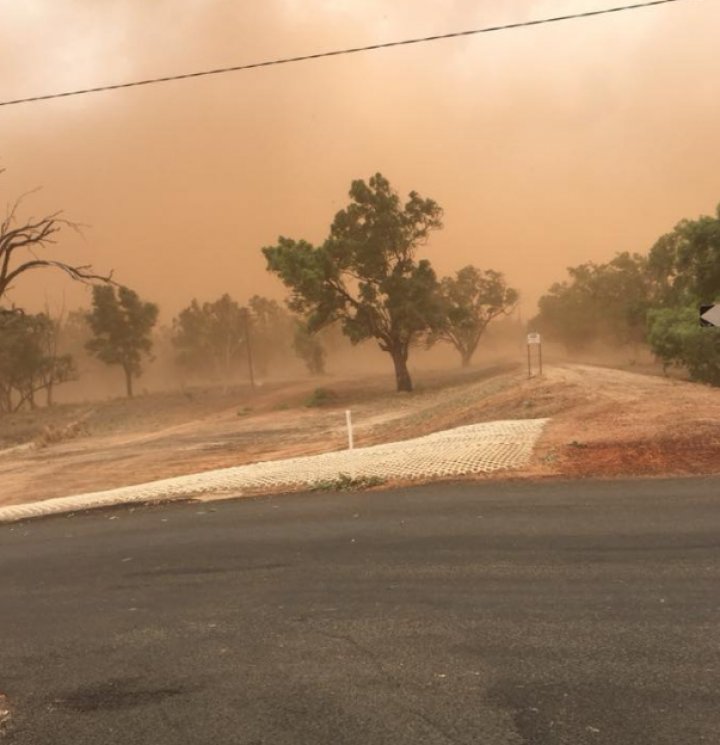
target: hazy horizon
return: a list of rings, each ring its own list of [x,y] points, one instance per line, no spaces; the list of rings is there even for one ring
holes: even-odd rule
[[[257,293],[281,299],[286,293],[278,280],[266,273],[260,249],[283,235],[320,242],[337,210],[346,204],[350,181],[381,171],[403,196],[414,189],[443,206],[445,226],[422,251],[443,276],[469,263],[502,271],[523,296],[523,317],[531,315],[538,296],[572,264],[609,260],[617,251],[645,251],[680,219],[710,213],[720,201],[718,63],[715,40],[720,5],[689,1],[591,19],[135,89],[1,108],[0,113],[0,178],[5,202],[39,185],[44,188],[27,200],[24,215],[63,210],[68,218],[87,225],[82,239],[65,230],[53,256],[105,270],[160,306],[164,323],[193,298],[209,301],[226,292],[242,301]],[[92,3],[88,0],[38,0],[0,5],[7,40],[0,51],[0,99],[9,98],[535,18],[615,5],[605,0],[428,3],[274,0],[261,5],[193,0]],[[28,307],[88,305],[87,291],[51,270],[26,275],[9,299]]]

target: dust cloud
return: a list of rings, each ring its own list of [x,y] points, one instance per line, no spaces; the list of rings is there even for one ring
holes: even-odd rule
[[[350,181],[381,171],[401,194],[414,189],[443,206],[445,227],[422,250],[442,275],[469,263],[502,271],[523,296],[522,318],[533,316],[538,296],[572,264],[607,260],[620,250],[644,251],[681,218],[711,212],[720,198],[720,159],[716,139],[720,123],[716,30],[720,22],[719,4],[688,1],[663,7],[522,30],[0,109],[0,160],[4,201],[37,186],[44,187],[25,202],[28,215],[63,209],[68,217],[86,225],[82,238],[66,230],[56,251],[68,260],[114,270],[116,278],[159,306],[165,324],[193,298],[212,301],[226,291],[243,303],[254,293],[282,299],[283,286],[266,272],[260,249],[281,235],[322,241],[335,212],[346,204]],[[32,0],[2,4],[4,42],[0,50],[0,95],[2,99],[478,27],[610,6],[607,0],[399,2],[336,0],[271,0],[261,3],[195,0],[157,1]],[[88,290],[48,271],[35,273],[15,289],[10,300],[30,308],[88,305]],[[362,362],[387,372],[388,360],[369,343]],[[444,349],[421,355],[430,364],[454,364],[454,352]]]

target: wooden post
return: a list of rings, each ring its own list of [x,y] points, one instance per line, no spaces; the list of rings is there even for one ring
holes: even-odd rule
[[[247,349],[248,368],[251,387],[254,391],[255,387],[254,369],[253,365],[252,348],[250,332],[249,316],[249,312],[246,308],[243,315],[244,317],[244,322],[245,338]]]
[[[527,345],[527,351],[528,373],[528,378],[532,378],[531,365],[531,346],[529,342]]]
[[[542,342],[538,343],[538,350],[539,370],[539,375],[542,376],[542,347],[541,343]]]

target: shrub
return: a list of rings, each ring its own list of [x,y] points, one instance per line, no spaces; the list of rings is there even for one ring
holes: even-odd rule
[[[316,388],[310,397],[306,400],[305,405],[308,407],[320,407],[335,402],[338,397],[337,393],[330,389],[322,388]]]
[[[693,380],[720,387],[720,329],[700,326],[697,308],[668,308],[650,311],[649,316],[649,333],[648,338],[652,351],[662,362],[665,369],[671,366],[685,367]]]
[[[385,483],[385,479],[377,476],[368,476],[354,477],[345,473],[340,473],[336,478],[324,480],[316,482],[312,485],[312,490],[317,491],[352,491],[359,490],[381,485]]]

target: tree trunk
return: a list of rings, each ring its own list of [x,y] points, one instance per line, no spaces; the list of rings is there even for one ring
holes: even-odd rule
[[[126,393],[128,398],[133,398],[133,385],[132,372],[129,367],[124,367],[125,378],[126,382]]]
[[[482,332],[481,330],[475,337],[474,339],[468,340],[466,344],[456,345],[457,348],[461,355],[461,367],[466,368],[470,366],[473,358],[478,346]]]
[[[407,366],[407,351],[400,349],[390,351],[392,357],[395,369],[397,389],[398,392],[411,392],[413,389],[411,378]]]
[[[52,381],[48,383],[46,390],[46,406],[49,408],[53,406],[53,383]]]
[[[11,389],[4,387],[0,387],[0,412],[5,413],[12,413],[12,400]]]

